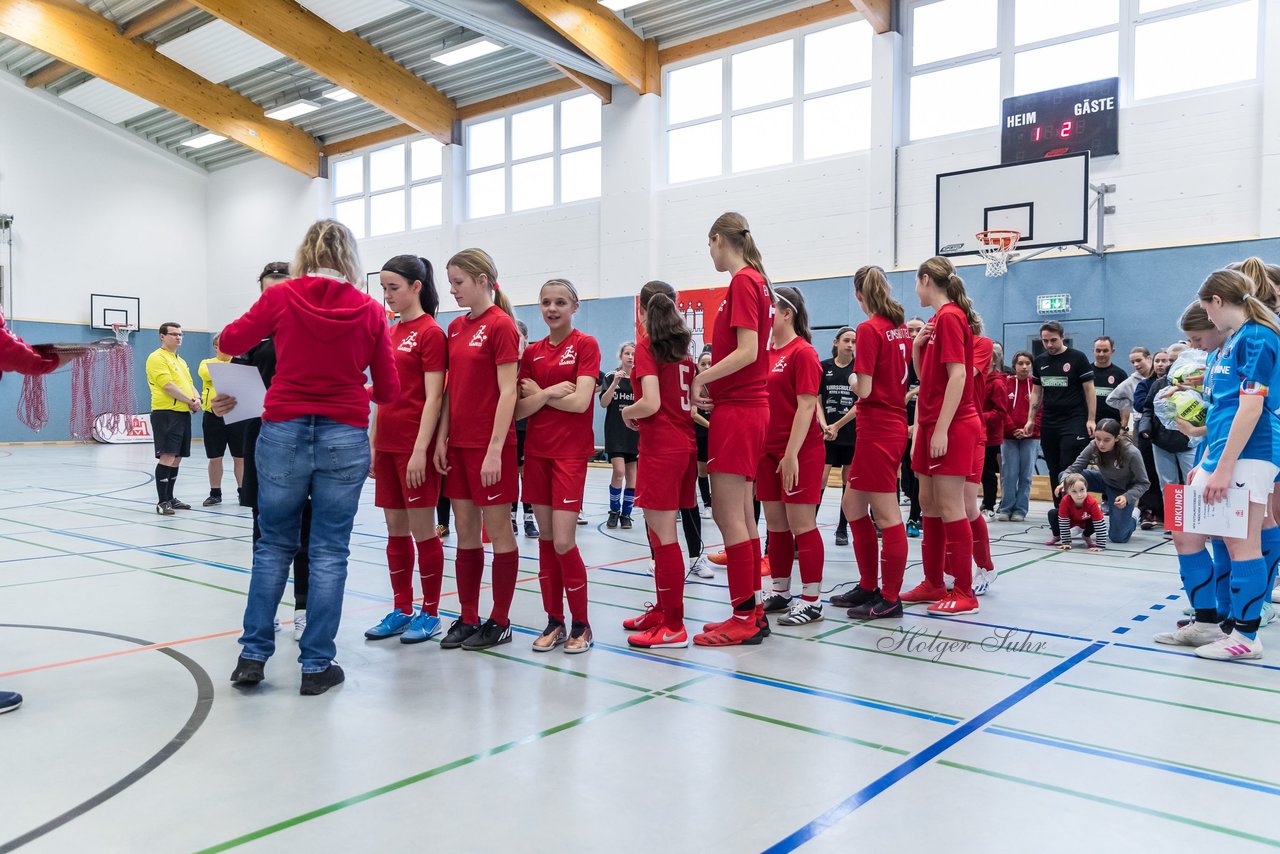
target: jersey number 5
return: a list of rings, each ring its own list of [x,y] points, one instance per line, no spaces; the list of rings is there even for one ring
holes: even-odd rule
[[[679,365],[679,375],[681,390],[681,406],[684,412],[691,412],[691,401],[690,378],[692,374],[691,366],[683,363]]]

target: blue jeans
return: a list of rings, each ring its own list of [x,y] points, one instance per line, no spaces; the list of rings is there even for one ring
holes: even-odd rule
[[[1171,453],[1153,445],[1152,450],[1153,458],[1160,483],[1161,490],[1166,484],[1184,484],[1188,474],[1194,466],[1195,454],[1194,449],[1176,453]]]
[[[1089,492],[1101,492],[1104,497],[1104,510],[1109,520],[1109,538],[1112,542],[1125,543],[1129,541],[1136,526],[1136,502],[1131,502],[1123,508],[1116,507],[1114,503],[1115,498],[1124,492],[1113,490],[1104,480],[1099,472],[1093,469],[1087,469],[1083,472]]]
[[[1029,511],[1030,492],[1037,450],[1040,442],[1036,439],[1004,439],[1001,448],[1001,498],[999,513],[1019,514],[1025,517]]]
[[[241,644],[243,658],[265,661],[275,652],[274,617],[287,581],[290,564],[298,550],[303,504],[311,496],[310,569],[306,628],[299,645],[303,673],[325,671],[336,656],[335,636],[339,627],[353,522],[371,461],[367,432],[320,416],[307,416],[287,422],[263,422],[256,446],[260,538],[256,544]]]

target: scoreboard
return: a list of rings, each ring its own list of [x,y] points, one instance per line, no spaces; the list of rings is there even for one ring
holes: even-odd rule
[[[1001,163],[1009,163],[1042,159],[1086,151],[1094,158],[1118,154],[1119,96],[1119,77],[1004,99],[1001,120]]]

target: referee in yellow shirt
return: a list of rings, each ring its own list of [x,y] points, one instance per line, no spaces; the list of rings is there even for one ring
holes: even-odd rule
[[[181,458],[190,456],[191,432],[191,414],[202,410],[187,363],[176,354],[184,336],[180,324],[167,322],[159,327],[160,346],[147,357],[146,372],[151,395],[151,421],[157,461],[155,478],[158,497],[157,514],[174,515],[175,510],[191,508],[174,497],[174,487]]]
[[[211,402],[217,394],[208,367],[211,362],[229,363],[231,357],[219,349],[220,333],[214,335],[212,341],[216,356],[202,360],[199,365],[197,374],[201,382],[201,406],[204,411],[202,422],[204,443],[208,464],[210,495],[202,502],[205,507],[221,504],[222,499],[221,482],[224,474],[223,457],[229,448],[231,453],[238,492],[242,486],[244,458],[244,422],[229,425],[211,410]]]

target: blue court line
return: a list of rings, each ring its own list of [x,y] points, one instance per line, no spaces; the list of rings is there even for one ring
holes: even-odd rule
[[[1021,627],[989,623],[955,617],[937,616],[921,611],[908,611],[904,611],[904,616],[936,620],[946,623],[958,623],[983,627],[1023,633],[1040,635],[1089,643],[1097,643],[1096,639],[1041,630],[1034,630]],[[837,620],[836,622],[845,622]]]
[[[1172,764],[1166,762],[1118,753],[1109,750],[1068,743],[1048,738],[1010,731],[1000,727],[991,727],[984,731],[990,734],[1060,749],[1064,749],[1096,757],[1104,758],[1153,769],[1187,776],[1212,782],[1229,785],[1270,795],[1280,795],[1280,787],[1230,777],[1220,774]]]
[[[1184,652],[1177,649],[1168,649],[1120,643],[1113,643],[1114,648],[1128,649],[1152,653],[1170,655],[1198,660],[1203,660],[1190,651]],[[1251,668],[1280,671],[1280,665],[1273,665],[1263,664],[1252,661],[1228,661],[1215,663]]]
[[[974,717],[968,720],[815,819],[765,850],[765,854],[781,854],[793,851],[830,829],[850,814],[914,772],[923,767],[939,755],[979,730],[992,720],[1033,694],[1105,647],[1103,641],[1094,643]]]
[[[1113,635],[1114,634],[1122,635],[1127,633],[1130,629],[1127,627],[1118,627],[1112,630]]]

